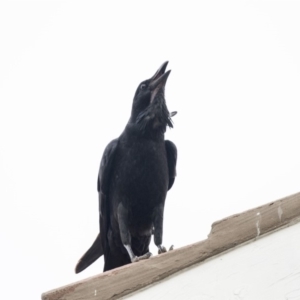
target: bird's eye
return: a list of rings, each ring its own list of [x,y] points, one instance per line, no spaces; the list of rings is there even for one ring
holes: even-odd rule
[[[141,84],[140,89],[143,90],[146,88],[146,84]]]

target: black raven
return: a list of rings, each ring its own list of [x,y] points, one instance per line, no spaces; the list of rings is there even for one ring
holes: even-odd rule
[[[171,141],[163,139],[167,126],[173,127],[171,118],[176,112],[170,114],[167,108],[164,95],[165,85],[171,70],[165,72],[168,62],[165,62],[158,70],[153,77],[140,83],[136,91],[133,101],[131,116],[123,132],[120,137],[110,142],[104,151],[100,166],[97,184],[99,199],[100,232],[93,244],[78,262],[74,272],[78,273],[85,269],[103,254],[105,262],[104,271],[109,270],[133,262],[150,257],[149,246],[152,233],[154,237],[154,241],[160,253],[167,251],[162,244],[164,204],[167,192],[173,185],[176,174],[177,148]]]

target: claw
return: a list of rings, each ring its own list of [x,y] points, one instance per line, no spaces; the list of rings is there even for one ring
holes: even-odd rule
[[[164,253],[167,252],[166,248],[164,246],[160,245],[158,247],[158,254]],[[174,245],[171,245],[171,246],[168,251],[172,251],[174,249]]]
[[[148,259],[153,255],[151,254],[153,253],[149,252],[143,255],[138,257],[139,256],[134,256],[131,260],[132,263],[139,262],[137,261]]]
[[[152,256],[152,253],[150,252],[147,253],[139,257],[139,260],[148,259]]]
[[[164,246],[160,245],[157,247],[159,248],[158,253],[159,254],[167,252],[166,248]]]

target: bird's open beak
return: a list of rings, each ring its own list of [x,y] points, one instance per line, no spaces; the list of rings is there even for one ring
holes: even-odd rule
[[[168,61],[167,61],[161,65],[161,66],[150,80],[150,85],[149,85],[151,92],[151,103],[156,96],[159,90],[164,89],[166,82],[171,71],[172,70],[170,70],[166,72],[165,71],[168,64]]]

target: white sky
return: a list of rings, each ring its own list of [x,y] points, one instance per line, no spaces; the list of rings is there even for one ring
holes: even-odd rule
[[[178,176],[172,189],[168,194],[165,212],[164,243],[167,247],[174,243],[177,248],[206,238],[214,221],[300,191],[300,142],[299,138],[300,62],[300,1],[184,1],[152,1],[145,4],[139,1],[0,1],[0,187],[1,299],[38,299],[43,292],[102,272],[102,258],[81,274],[75,276],[74,268],[77,261],[92,243],[98,232],[98,206],[96,182],[100,160],[106,144],[121,133],[129,117],[133,95],[138,84],[151,76],[165,60],[170,60],[169,68],[173,70],[166,86],[166,99],[170,111],[177,110],[174,128],[165,136],[175,142],[178,149]]]

